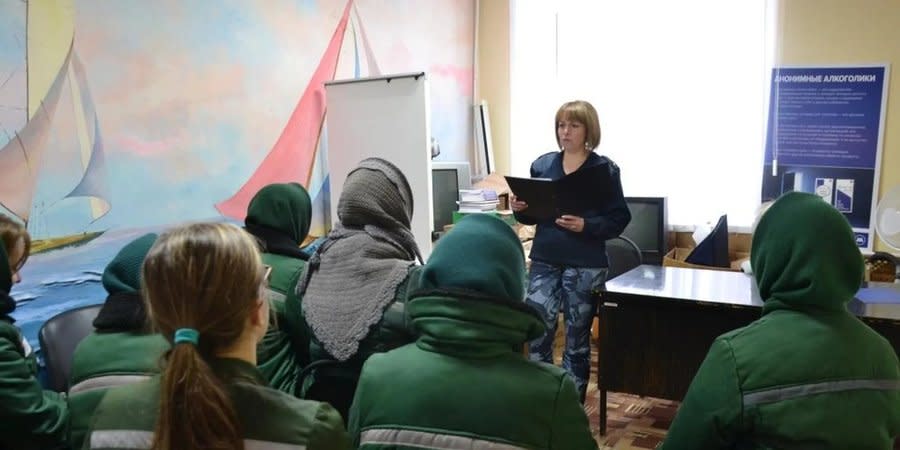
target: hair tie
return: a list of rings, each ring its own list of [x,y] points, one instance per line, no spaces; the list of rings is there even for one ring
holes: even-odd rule
[[[190,328],[181,328],[176,330],[174,337],[174,343],[177,344],[184,342],[190,343],[196,346],[199,342],[199,333],[197,330]]]

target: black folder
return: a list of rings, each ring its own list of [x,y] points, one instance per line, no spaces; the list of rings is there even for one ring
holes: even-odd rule
[[[602,209],[609,200],[610,194],[610,167],[606,163],[577,170],[557,180],[552,180],[544,178],[522,178],[507,176],[505,177],[511,190],[520,201],[525,201],[529,207],[519,214],[540,220],[554,219],[566,214],[578,216],[582,216],[586,211]]]

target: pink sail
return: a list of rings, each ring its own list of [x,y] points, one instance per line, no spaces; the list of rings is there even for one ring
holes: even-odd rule
[[[336,71],[339,56],[353,0],[348,0],[340,21],[322,58],[285,128],[272,149],[249,179],[232,197],[215,205],[216,209],[225,216],[238,220],[244,220],[250,199],[263,187],[271,183],[286,182],[297,182],[306,185],[311,172],[315,156],[315,152],[326,110],[324,83],[333,79]]]
[[[373,77],[381,76],[381,72],[374,57],[374,53],[372,50],[370,42],[367,36],[363,22],[359,14],[358,8],[354,8],[354,12],[356,13],[357,21],[360,32],[360,38],[362,40],[368,68],[368,76]]]

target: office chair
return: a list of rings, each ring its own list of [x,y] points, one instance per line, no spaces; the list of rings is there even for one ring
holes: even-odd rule
[[[315,361],[310,364],[301,371],[297,378],[297,383],[295,395],[307,400],[314,400],[327,403],[340,413],[346,423],[349,419],[349,413],[358,384],[363,362],[351,360],[343,361],[324,359]],[[303,393],[306,378],[312,374],[313,369],[316,369],[315,380]]]
[[[94,331],[93,322],[103,304],[98,304],[71,309],[58,314],[45,322],[39,332],[39,340],[47,371],[49,386],[52,390],[59,392],[66,392],[68,388],[74,351],[80,341]]]
[[[610,280],[642,264],[641,252],[638,246],[625,236],[620,236],[606,241],[606,248],[608,259],[608,269],[607,280]]]
[[[608,271],[606,279],[608,281],[642,264],[642,259],[639,247],[631,240],[624,236],[620,236],[606,241],[606,248],[608,260]],[[591,334],[595,340],[599,339],[599,308],[600,302],[598,302],[595,317],[592,324]],[[598,292],[594,295],[601,295]]]

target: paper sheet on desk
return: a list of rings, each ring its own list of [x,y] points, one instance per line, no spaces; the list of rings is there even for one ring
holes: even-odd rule
[[[900,289],[898,289],[887,287],[868,287],[866,288],[861,288],[855,297],[863,303],[872,304],[900,304]]]

